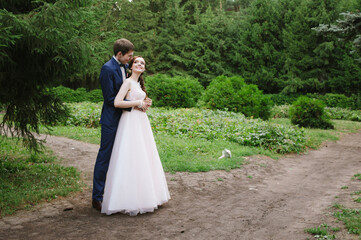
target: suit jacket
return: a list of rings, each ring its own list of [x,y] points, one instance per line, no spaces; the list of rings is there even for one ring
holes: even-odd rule
[[[122,71],[121,73],[120,67],[117,61],[113,57],[106,63],[105,63],[101,69],[100,76],[100,82],[102,90],[104,101],[102,109],[100,124],[109,126],[110,127],[117,127],[120,118],[122,113],[122,109],[116,108],[114,106],[114,100],[123,82]]]

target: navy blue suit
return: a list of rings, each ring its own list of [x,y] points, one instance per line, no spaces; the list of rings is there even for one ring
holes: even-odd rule
[[[103,197],[105,182],[110,159],[119,121],[122,113],[122,109],[116,108],[114,106],[114,100],[123,82],[123,76],[118,62],[112,57],[108,62],[103,65],[100,74],[100,82],[104,101],[102,109],[100,124],[101,124],[101,142],[94,169],[93,188],[92,198],[99,201],[102,201]]]

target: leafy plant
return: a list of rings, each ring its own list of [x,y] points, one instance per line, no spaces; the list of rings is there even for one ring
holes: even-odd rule
[[[303,129],[295,127],[289,127],[273,124],[257,119],[246,119],[243,114],[216,110],[216,111],[196,109],[180,109],[164,111],[164,109],[151,109],[148,113],[152,126],[154,132],[163,132],[172,135],[186,136],[190,138],[203,138],[209,140],[225,140],[238,143],[242,145],[260,147],[279,153],[294,152],[302,152],[305,148],[305,138]]]
[[[305,232],[315,235],[314,237],[317,239],[336,239],[336,236],[334,235],[329,234],[329,226],[326,224],[321,224],[320,226],[315,228],[311,228],[305,229]]]
[[[303,127],[316,128],[329,129],[333,129],[334,127],[330,120],[328,115],[324,111],[325,106],[323,102],[319,100],[313,99],[303,96],[301,96],[293,103],[289,110],[289,115],[292,123],[299,126]]]
[[[203,91],[203,87],[196,79],[188,77],[172,77],[162,74],[157,74],[157,75],[146,78],[146,85],[149,96],[153,101],[153,105],[156,107],[169,107],[174,108],[191,107],[195,107],[195,106]]]
[[[333,214],[336,218],[342,221],[345,225],[349,233],[360,235],[361,235],[361,210],[359,209],[348,209],[344,207],[341,205],[335,205],[334,207],[339,210]]]
[[[87,101],[96,103],[104,101],[103,100],[103,98],[101,89],[95,89],[91,91],[88,92],[85,88],[79,88],[75,90],[63,86],[59,86],[52,89],[53,93],[60,99],[64,102],[67,103],[82,102]]]
[[[100,121],[102,103],[96,103],[84,102],[82,103],[67,103],[66,105],[69,110],[70,114],[70,115],[63,124],[74,126],[95,127],[99,127],[100,125],[99,121]]]
[[[238,76],[231,77],[219,76],[213,80],[207,88],[202,97],[200,103],[201,106],[204,106],[210,109],[229,110],[235,112],[239,112],[243,114],[248,117],[260,118],[266,121],[270,116],[272,103],[269,97],[265,95],[260,91],[256,85],[249,85],[245,83],[243,78]]]

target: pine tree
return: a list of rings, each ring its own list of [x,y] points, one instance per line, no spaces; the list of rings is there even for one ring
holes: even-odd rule
[[[80,72],[85,71],[97,61],[99,52],[93,51],[99,46],[93,37],[95,26],[93,21],[94,15],[90,16],[93,12],[89,12],[84,8],[90,5],[92,1],[80,1],[60,0],[53,4],[44,2],[34,9],[20,10],[25,13],[15,14],[5,9],[0,10],[0,26],[2,30],[0,36],[0,104],[4,105],[6,111],[1,126],[2,133],[6,130],[18,137],[24,138],[24,143],[32,149],[39,150],[38,140],[34,137],[33,132],[38,133],[40,123],[51,127],[66,113],[61,101],[48,89],[58,84],[64,79],[75,76]],[[14,5],[10,10],[18,5]]]

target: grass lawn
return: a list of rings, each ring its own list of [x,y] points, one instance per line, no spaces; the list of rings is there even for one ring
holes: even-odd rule
[[[30,152],[21,145],[17,140],[10,138],[0,138],[0,191],[0,216],[9,215],[20,209],[29,209],[33,206],[41,201],[54,199],[60,196],[66,196],[71,192],[80,191],[82,186],[79,173],[74,167],[64,167],[59,164],[58,160],[51,151],[46,150],[42,153],[36,154]]]

